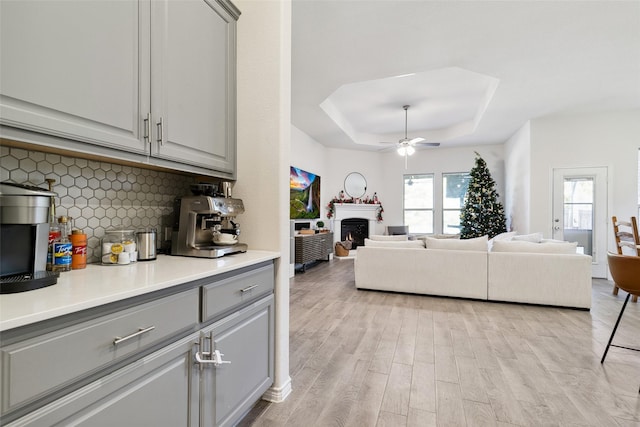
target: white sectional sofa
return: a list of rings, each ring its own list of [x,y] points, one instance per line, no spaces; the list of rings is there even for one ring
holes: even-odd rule
[[[464,240],[427,238],[415,241],[400,241],[395,235],[391,241],[382,236],[372,236],[357,251],[355,262],[355,283],[357,288],[445,296],[569,307],[587,309],[591,308],[591,257],[575,253],[575,246],[566,242],[488,242],[486,237]]]

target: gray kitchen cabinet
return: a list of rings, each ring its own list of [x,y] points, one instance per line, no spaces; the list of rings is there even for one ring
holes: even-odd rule
[[[187,1],[152,1],[152,37],[151,74],[152,118],[154,139],[151,145],[151,154],[156,157],[231,173],[235,171],[236,93],[236,20],[239,14],[230,3],[191,0]]]
[[[143,136],[143,117],[150,108],[149,78],[138,71],[148,55],[149,39],[140,23],[145,17],[143,8],[138,9],[138,1],[100,2],[88,2],[79,0],[42,2],[10,0],[0,2],[0,124],[43,134],[144,154],[147,149]]]
[[[273,383],[274,369],[274,264],[270,261],[187,283],[169,289],[54,319],[41,324],[29,325],[4,332],[0,338],[1,379],[0,396],[0,426],[134,426],[151,425],[159,427],[196,426],[224,426],[236,424],[241,418]]]
[[[62,327],[24,339],[19,335],[11,343],[11,333],[2,336],[3,343],[0,352],[2,359],[2,372],[1,415],[25,407],[30,403],[62,390],[67,386],[113,364],[127,359],[183,333],[196,330],[198,323],[197,305],[199,297],[197,288],[187,291],[119,309],[104,315],[87,317],[68,326]],[[165,316],[170,311],[172,316]]]
[[[33,427],[70,426],[105,427],[124,426],[143,426],[170,427],[183,426],[194,427],[199,425],[198,407],[199,379],[199,368],[193,364],[193,344],[199,335],[195,333],[103,377],[99,380],[72,392],[62,398],[40,408],[5,426],[10,427],[28,426]]]
[[[274,316],[273,294],[257,302],[220,320],[208,328],[203,329],[201,333],[202,348],[210,355],[218,351],[222,364],[203,364],[200,395],[201,417],[201,426],[231,426],[237,423],[241,418],[273,383],[274,369],[274,350],[273,346]]]
[[[6,138],[47,146],[226,178],[235,178],[236,133],[236,99],[235,78],[236,21],[240,12],[227,0],[144,1],[140,0],[86,2],[82,0],[35,2],[7,0],[0,2],[0,24],[1,55],[0,68],[0,135]]]
[[[101,419],[100,411],[129,404],[129,394],[133,400],[140,400],[140,390],[157,389],[157,393],[170,399],[183,393],[192,394],[189,379],[175,385],[176,390],[161,390],[181,375],[179,365],[191,347],[172,345],[177,339],[196,332],[199,325],[198,319],[199,289],[192,288],[181,292],[159,295],[151,298],[118,303],[41,324],[3,332],[1,337],[2,385],[0,394],[1,416],[3,422],[26,415],[18,420],[15,425],[54,425],[60,421],[64,425],[71,425],[70,421],[62,421],[69,417],[80,419]]]

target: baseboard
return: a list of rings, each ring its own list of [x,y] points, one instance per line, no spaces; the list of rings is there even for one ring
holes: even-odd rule
[[[262,399],[263,400],[274,403],[278,403],[283,402],[291,393],[292,391],[291,380],[290,376],[282,387],[272,387],[263,394]]]

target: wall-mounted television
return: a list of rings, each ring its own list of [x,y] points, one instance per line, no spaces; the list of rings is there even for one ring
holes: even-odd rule
[[[313,219],[320,218],[320,210],[321,206],[320,199],[320,176],[306,171],[291,165],[290,170],[290,219]]]

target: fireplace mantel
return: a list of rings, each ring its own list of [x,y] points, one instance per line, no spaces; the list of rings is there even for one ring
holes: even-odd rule
[[[369,236],[375,228],[378,211],[381,205],[379,204],[368,204],[346,203],[335,203],[334,206],[333,231],[334,229],[334,243],[340,241],[342,237],[341,235],[342,219],[361,218],[369,221]]]
[[[380,207],[380,204],[367,204],[345,203],[334,203],[334,221],[340,221],[349,218],[362,218],[370,220],[371,219],[375,221],[377,220],[377,213]]]

